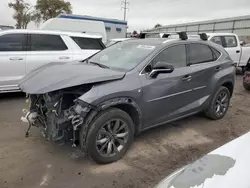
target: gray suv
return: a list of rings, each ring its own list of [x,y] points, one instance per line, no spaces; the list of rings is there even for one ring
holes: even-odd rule
[[[225,50],[219,45],[206,41],[206,37],[201,39],[189,39],[183,32],[178,39],[143,39],[123,41],[101,51],[92,57],[82,62],[60,63],[53,63],[35,70],[25,77],[19,85],[20,89],[28,94],[30,101],[30,111],[25,111],[26,115],[21,119],[33,126],[40,127],[44,136],[49,140],[57,142],[72,141],[72,146],[78,148],[81,154],[86,153],[98,163],[111,163],[123,157],[133,141],[134,136],[144,130],[171,122],[182,118],[202,112],[208,117],[215,120],[222,118],[227,112],[234,87],[235,69],[233,62]],[[30,126],[26,133],[28,137]]]

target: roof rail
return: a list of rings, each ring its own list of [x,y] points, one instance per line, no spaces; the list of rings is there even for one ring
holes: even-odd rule
[[[139,36],[139,38],[143,39],[146,38],[146,34],[163,34],[162,38],[167,38],[171,35],[176,34],[178,34],[180,39],[183,40],[187,40],[188,38],[187,33],[185,32],[172,32],[168,33],[160,32],[141,32]]]

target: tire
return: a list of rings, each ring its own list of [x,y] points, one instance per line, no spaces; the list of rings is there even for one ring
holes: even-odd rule
[[[126,153],[133,141],[134,135],[134,125],[133,121],[129,115],[125,112],[117,108],[110,108],[97,115],[97,116],[92,122],[89,126],[89,130],[87,135],[86,144],[86,150],[90,158],[94,160],[97,163],[102,164],[106,164],[114,162],[122,158]],[[123,133],[125,135],[123,142],[122,142],[122,138],[117,138],[119,139],[119,143],[116,141],[117,137],[115,137],[122,134],[120,132],[116,134],[114,130],[116,124],[116,120],[118,121],[121,129],[123,125],[127,128],[122,129]],[[111,142],[112,153],[113,152],[116,154],[109,154],[109,156],[101,153],[102,148],[104,146],[103,153],[108,153],[108,147]],[[105,139],[109,139],[103,145],[98,146],[97,142]],[[112,131],[111,135],[109,131],[109,124]],[[117,147],[113,144],[119,145],[120,142],[124,143]]]
[[[221,86],[216,92],[214,95],[212,100],[210,104],[208,109],[205,111],[205,115],[209,118],[214,120],[218,120],[224,117],[227,112],[230,102],[230,93],[227,87]],[[223,109],[221,113],[218,113],[216,112],[218,108],[216,108],[218,105],[217,101],[220,99],[218,99],[222,93],[225,93],[223,94],[227,95],[227,101],[225,101],[226,106],[225,108],[219,105],[220,110]],[[225,103],[221,104],[222,105]]]
[[[244,86],[245,90],[250,91],[250,82],[246,80],[249,79],[250,75],[250,72],[248,72],[250,71],[246,72],[243,78],[243,88]]]

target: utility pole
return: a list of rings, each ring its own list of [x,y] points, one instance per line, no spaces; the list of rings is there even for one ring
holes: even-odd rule
[[[126,1],[128,0],[125,0],[121,2],[121,7],[122,5],[121,9],[124,9],[124,21],[126,21],[126,15],[127,11],[129,8],[127,7],[131,4],[128,2]]]

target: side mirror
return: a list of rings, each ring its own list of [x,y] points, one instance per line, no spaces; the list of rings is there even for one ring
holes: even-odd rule
[[[171,73],[175,70],[174,69],[173,65],[167,63],[162,61],[160,61],[156,63],[153,68],[149,75],[151,78],[155,78],[159,75],[157,74],[166,73]]]

